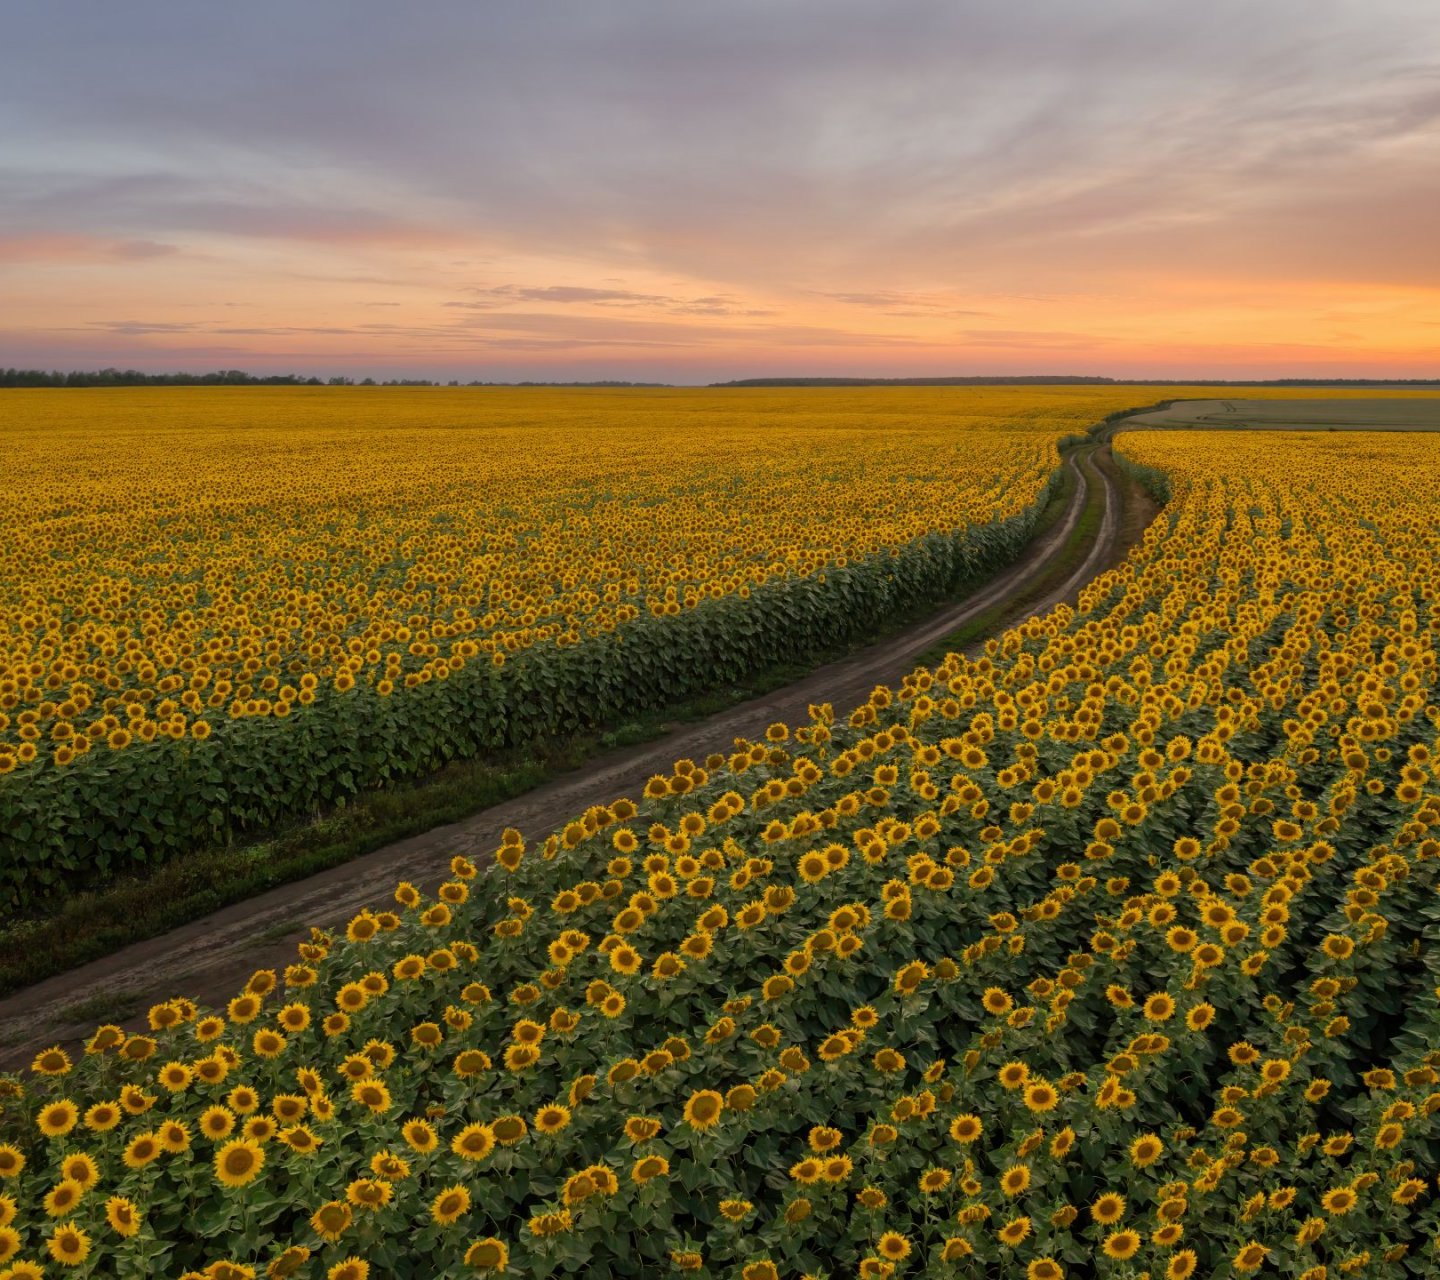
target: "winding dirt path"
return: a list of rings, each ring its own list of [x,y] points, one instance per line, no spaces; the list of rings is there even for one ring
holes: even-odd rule
[[[284,967],[311,926],[343,923],[363,907],[388,903],[400,879],[428,888],[448,877],[448,862],[457,853],[485,857],[498,846],[503,828],[517,827],[530,842],[542,838],[588,806],[639,793],[649,776],[669,769],[675,760],[729,750],[737,737],[754,738],[773,722],[803,723],[809,705],[828,702],[838,709],[860,704],[877,684],[893,683],[913,669],[920,656],[974,620],[999,611],[999,624],[1073,600],[1085,583],[1123,558],[1155,513],[1156,506],[1142,488],[1121,474],[1104,439],[1071,452],[1065,463],[1078,480],[1062,518],[981,589],[902,633],[817,669],[791,685],[730,708],[698,723],[679,727],[659,739],[597,757],[579,769],[455,824],[439,827],[296,882],[282,886],[0,999],[0,1067],[27,1062],[41,1047],[80,1040],[105,1020],[139,1027],[135,1011],[181,994],[207,1005],[223,1005],[256,969]],[[1037,595],[1035,586],[1066,548],[1097,485],[1104,513],[1077,564],[1063,581]]]

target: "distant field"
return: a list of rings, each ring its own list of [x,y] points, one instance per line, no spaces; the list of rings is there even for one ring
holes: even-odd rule
[[[1297,430],[1330,427],[1352,430],[1425,431],[1440,429],[1440,396],[1423,397],[1365,397],[1326,399],[1226,399],[1183,401],[1161,411],[1133,417],[1131,426],[1200,426]]]

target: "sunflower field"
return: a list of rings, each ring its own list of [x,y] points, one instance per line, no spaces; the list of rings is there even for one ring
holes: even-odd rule
[[[443,885],[405,885],[334,933],[316,929],[284,972],[261,971],[220,1011],[178,998],[150,1009],[147,1029],[99,1028],[82,1052],[53,1048],[0,1085],[0,1280],[45,1276],[310,1277],[612,1276],[1092,1278],[1435,1276],[1440,1265],[1440,704],[1435,695],[1440,575],[1440,462],[1428,438],[1298,434],[1213,437],[1153,432],[1120,437],[1132,465],[1167,477],[1173,500],[1126,562],[1062,607],[845,710],[828,706],[705,761],[681,760],[634,796],[583,813],[536,847],[511,832],[483,867],[457,857]]]
[[[449,761],[565,735],[736,680],[785,655],[868,635],[895,613],[953,593],[1019,551],[1056,473],[1056,443],[1135,399],[1133,391],[1064,387],[821,393],[508,389],[182,389],[4,393],[0,406],[0,904],[23,910],[216,840],[331,807],[363,789],[431,772]]]

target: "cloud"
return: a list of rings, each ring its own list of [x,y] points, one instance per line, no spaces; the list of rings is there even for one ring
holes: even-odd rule
[[[177,246],[147,239],[116,240],[99,235],[36,232],[32,234],[0,236],[0,263],[29,265],[77,263],[82,264],[126,263],[168,256],[179,252]]]
[[[1015,349],[1035,349],[1047,351],[1073,349],[1087,349],[1114,345],[1116,340],[1085,331],[1002,329],[966,329],[958,335],[966,345]]]
[[[528,286],[507,284],[470,290],[472,298],[462,301],[449,301],[443,304],[446,308],[488,311],[523,303],[551,304],[566,307],[575,305],[611,308],[654,310],[673,315],[728,316],[752,316],[773,314],[771,310],[738,305],[735,299],[727,295],[710,295],[689,297],[643,292],[622,288],[563,285]]]
[[[567,304],[574,303],[598,303],[619,301],[634,302],[665,302],[669,300],[657,295],[644,294],[626,290],[583,287],[579,286],[536,286],[524,287],[512,285],[505,285],[475,291],[495,298]]]
[[[1083,339],[1118,353],[1221,328],[1259,349],[1280,313],[1303,341],[1317,295],[1365,295],[1328,341],[1397,349],[1435,307],[1414,291],[1440,291],[1440,247],[1430,226],[1439,203],[1440,11],[1428,0],[1219,0],[1191,6],[1134,1],[895,0],[732,0],[721,7],[636,0],[495,7],[434,0],[422,21],[382,0],[254,0],[242,9],[137,0],[88,12],[84,42],[45,0],[13,0],[0,53],[0,111],[27,124],[0,137],[0,258],[30,324],[49,329],[243,296],[257,323],[235,338],[348,336],[378,343],[385,334],[357,323],[366,306],[397,307],[396,341],[681,343],[686,349],[769,342],[797,352],[867,343],[879,354],[969,342],[984,350],[1065,351]],[[108,331],[157,343],[166,331]],[[508,326],[470,324],[470,318],[508,316]],[[388,287],[405,301],[371,301]]]
[[[513,335],[523,334],[546,339],[620,346],[659,344],[697,348],[747,346],[758,348],[798,349],[827,347],[866,348],[911,347],[917,343],[907,336],[813,325],[765,322],[749,324],[692,322],[681,319],[637,319],[533,311],[480,313],[465,317],[458,324],[468,332],[486,336],[492,342],[495,335],[509,335],[504,340],[514,344],[525,340]]]
[[[913,293],[884,291],[862,292],[826,292],[816,291],[818,296],[853,306],[877,308],[889,308],[902,306],[917,307],[930,304],[927,296]]]
[[[97,330],[118,335],[133,336],[151,334],[185,333],[198,330],[199,326],[193,322],[163,322],[127,320],[123,321],[111,321],[89,322],[84,327],[91,330]]]

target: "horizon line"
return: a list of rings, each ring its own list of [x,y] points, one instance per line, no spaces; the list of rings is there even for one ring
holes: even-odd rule
[[[123,386],[200,386],[295,385],[303,386],[520,387],[540,387],[662,389],[895,386],[900,387],[1011,385],[1265,386],[1345,387],[1440,386],[1440,376],[1354,377],[1279,375],[1265,378],[1167,377],[1119,377],[1097,374],[1069,374],[857,375],[806,374],[764,375],[705,382],[674,382],[620,378],[528,379],[442,378],[340,374],[257,374],[238,369],[155,371],[109,366],[98,368],[44,369],[0,366],[0,389],[98,389]]]

